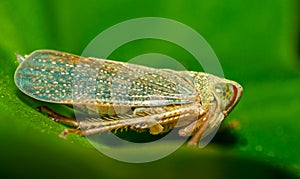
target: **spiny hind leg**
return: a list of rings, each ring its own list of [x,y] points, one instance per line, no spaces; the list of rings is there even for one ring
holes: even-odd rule
[[[45,106],[41,106],[36,109],[41,112],[48,114],[46,115],[52,119],[52,120],[57,122],[60,123],[67,125],[71,127],[79,127],[79,125],[76,119],[74,118],[70,118],[59,114],[55,112],[51,109]]]
[[[160,133],[163,131],[163,127],[155,121],[147,119],[141,119],[144,117],[138,117],[139,119],[130,118],[125,120],[118,121],[118,122],[113,118],[95,118],[85,119],[78,121],[74,118],[70,118],[59,114],[55,112],[51,109],[45,106],[41,106],[36,109],[42,112],[47,114],[51,119],[55,121],[75,128],[76,129],[67,129],[63,131],[60,135],[60,136],[65,138],[68,134],[87,135],[91,135],[108,131],[121,129],[128,128],[139,128],[136,126],[143,126],[140,124],[147,124],[151,134],[155,135]]]
[[[81,131],[78,127],[77,129],[65,129],[65,130],[61,132],[59,136],[63,138],[67,138],[65,137],[69,134],[76,134],[81,136],[84,135],[82,129]]]
[[[115,129],[115,127],[111,126],[109,125],[111,125],[109,121],[104,122],[102,118],[96,119],[86,119],[79,121],[81,122],[78,121],[74,118],[70,118],[59,114],[55,112],[51,109],[45,106],[41,106],[37,108],[37,110],[47,114],[48,117],[55,121],[75,128],[76,129],[65,129],[65,130],[61,132],[60,137],[67,138],[65,137],[69,134],[86,135],[90,135],[107,131]],[[83,130],[80,129],[83,128]]]
[[[62,133],[62,137],[70,133],[73,133],[88,136],[86,135],[91,135],[105,132],[114,130],[115,132],[119,129],[123,130],[123,129],[127,130],[128,128],[138,130],[136,131],[147,129],[149,129],[149,132],[154,135],[159,134],[163,131],[163,127],[156,121],[152,119],[142,117],[122,119],[116,119],[112,117],[110,118],[108,117],[104,118],[106,117],[102,118],[91,118],[82,120],[81,119],[79,124],[78,129],[70,130],[66,130]],[[77,130],[81,129],[81,131]]]
[[[113,124],[116,123],[111,120],[112,119],[102,118],[89,118],[78,121],[74,118],[70,118],[59,114],[55,112],[51,109],[45,106],[41,106],[36,109],[42,113],[46,113],[48,117],[55,121],[75,128],[76,129],[65,129],[62,133],[61,131],[60,137],[67,138],[65,137],[69,134],[85,135],[90,135],[98,133],[100,133],[117,129],[127,126],[127,124]]]

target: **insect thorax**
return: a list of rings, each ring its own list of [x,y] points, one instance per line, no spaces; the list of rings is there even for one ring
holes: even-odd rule
[[[201,99],[201,103],[205,105],[206,104],[210,104],[214,98],[212,92],[212,83],[211,83],[213,76],[209,74],[201,72],[192,72],[186,71],[188,72],[183,72],[186,73],[192,77],[192,81]]]

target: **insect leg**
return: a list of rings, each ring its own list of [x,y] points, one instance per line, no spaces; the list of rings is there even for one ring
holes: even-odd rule
[[[198,128],[198,130],[196,132],[188,142],[188,146],[192,146],[193,147],[197,146],[198,143],[201,137],[205,130],[206,124],[208,123],[207,121],[209,120],[204,120],[200,128]],[[203,120],[201,119],[200,119],[201,121]],[[198,119],[197,123],[199,121]]]
[[[117,121],[106,121],[101,118],[96,118],[92,119],[87,119],[80,121],[79,125],[77,129],[66,129],[59,135],[65,138],[67,134],[71,134],[86,135],[84,136],[110,131],[115,129],[116,130],[122,128],[126,128],[131,125],[126,122],[122,122],[120,123]]]
[[[66,129],[62,132],[61,133],[59,136],[63,138],[67,138],[65,137],[69,134],[72,134],[83,135],[83,132],[79,129]]]
[[[189,125],[184,128],[179,130],[179,135],[182,136],[192,136],[192,137],[188,142],[188,146],[197,146],[198,143],[202,135],[203,134],[208,120],[205,120],[206,116],[205,114],[204,116],[202,116],[197,120],[193,122]]]
[[[48,117],[49,117],[53,120],[60,123],[73,127],[78,127],[79,125],[76,119],[74,118],[69,118],[65,116],[59,114],[55,112],[51,109],[45,106],[41,106],[37,108],[37,110],[42,112],[46,113]]]
[[[91,135],[108,131],[127,128],[129,127],[132,128],[140,128],[136,126],[144,126],[146,123],[145,129],[148,128],[150,129],[150,133],[155,134],[159,134],[163,129],[163,127],[155,121],[152,120],[154,119],[149,119],[149,116],[145,116],[141,117],[129,118],[124,119],[114,120],[106,118],[93,118],[81,120],[78,124],[78,129],[74,129],[72,130],[68,129],[62,132],[61,136],[66,136],[67,134],[72,133],[83,135]],[[80,132],[77,130],[81,129],[81,131]]]
[[[187,116],[192,119],[193,119],[193,121],[188,123],[189,124],[186,124],[187,126],[179,130],[179,132],[178,132],[180,136],[190,136],[195,134],[197,130],[198,129],[202,126],[204,121],[205,117],[207,117],[207,109],[205,108],[201,108],[199,114],[195,116]],[[187,121],[189,120],[184,120]]]

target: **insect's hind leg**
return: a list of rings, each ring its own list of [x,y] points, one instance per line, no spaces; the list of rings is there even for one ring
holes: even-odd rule
[[[51,119],[55,121],[72,127],[76,127],[76,129],[79,125],[76,119],[74,118],[70,118],[59,114],[55,112],[51,109],[45,106],[40,106],[36,109],[39,111],[47,114],[47,116],[51,118]]]
[[[78,128],[76,129],[65,129],[65,130],[61,132],[59,136],[63,138],[67,138],[65,137],[69,134],[76,134],[82,136],[83,134],[83,132]]]

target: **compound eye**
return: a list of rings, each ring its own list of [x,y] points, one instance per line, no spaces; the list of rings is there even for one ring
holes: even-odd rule
[[[237,94],[237,87],[236,89],[235,85],[228,83],[219,83],[215,85],[215,87],[214,91],[220,103],[220,106],[225,110],[226,110],[232,107],[234,104],[236,100]]]

